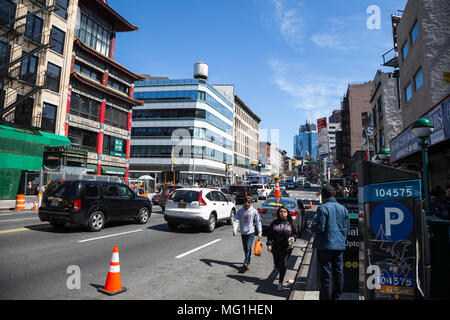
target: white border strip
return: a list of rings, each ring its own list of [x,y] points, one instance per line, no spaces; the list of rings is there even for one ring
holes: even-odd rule
[[[117,236],[127,234],[138,232],[144,230],[142,229],[137,229],[139,230],[135,230],[121,233],[108,235],[106,236],[100,237],[89,239],[81,240],[77,242],[80,243],[102,239]]]
[[[181,258],[192,253],[202,249],[215,243],[221,241],[221,239],[218,239],[211,242],[199,247],[182,254],[175,257],[177,259]]]

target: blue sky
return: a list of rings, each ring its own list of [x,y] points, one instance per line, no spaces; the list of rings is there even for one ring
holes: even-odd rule
[[[269,142],[271,130],[279,130],[279,146],[293,156],[293,138],[302,124],[308,119],[315,123],[318,118],[330,116],[333,109],[340,109],[340,99],[346,92],[348,83],[370,81],[381,67],[382,55],[393,48],[391,14],[399,14],[405,7],[408,0],[302,0],[108,0],[109,5],[129,21],[141,28],[137,32],[119,33],[117,37],[115,59],[134,72],[156,76],[165,76],[171,79],[193,78],[193,64],[202,61],[209,65],[209,82],[213,84],[233,84],[237,95],[261,118],[260,130],[267,130]],[[366,12],[371,4],[380,8],[380,28],[370,30],[366,25],[374,11]]]

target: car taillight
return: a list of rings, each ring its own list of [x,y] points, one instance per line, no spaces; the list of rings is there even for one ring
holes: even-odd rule
[[[267,210],[259,208],[257,210],[259,214],[266,214],[267,212]]]
[[[73,210],[81,210],[81,199],[78,199],[74,200],[73,206]]]
[[[291,211],[291,216],[293,217],[298,216],[298,211]]]
[[[247,192],[245,192],[245,197],[247,197]]]
[[[265,190],[263,189],[260,191],[265,192]]]
[[[273,197],[273,195],[268,195],[267,198],[269,198]]]
[[[199,203],[199,206],[206,206],[207,204],[203,198],[202,197],[202,191],[200,191],[199,196],[199,201],[198,199]]]

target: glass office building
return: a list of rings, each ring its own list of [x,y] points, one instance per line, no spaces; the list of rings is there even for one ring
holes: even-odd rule
[[[311,124],[307,120],[306,124],[301,126],[299,131],[299,135],[294,135],[294,157],[300,159],[317,159],[318,149],[318,137],[317,128],[315,124]]]
[[[174,183],[191,184],[194,176],[195,183],[219,184],[225,183],[226,175],[226,165],[233,164],[233,103],[204,79],[167,80],[140,81],[135,83],[135,98],[143,101],[144,105],[133,108],[131,139],[130,176],[136,178],[142,175],[152,175],[158,182],[167,183]]]

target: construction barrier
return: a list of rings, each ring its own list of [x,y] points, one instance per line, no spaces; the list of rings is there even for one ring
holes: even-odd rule
[[[16,203],[15,210],[25,210],[25,195],[23,194],[18,194],[16,198]]]

